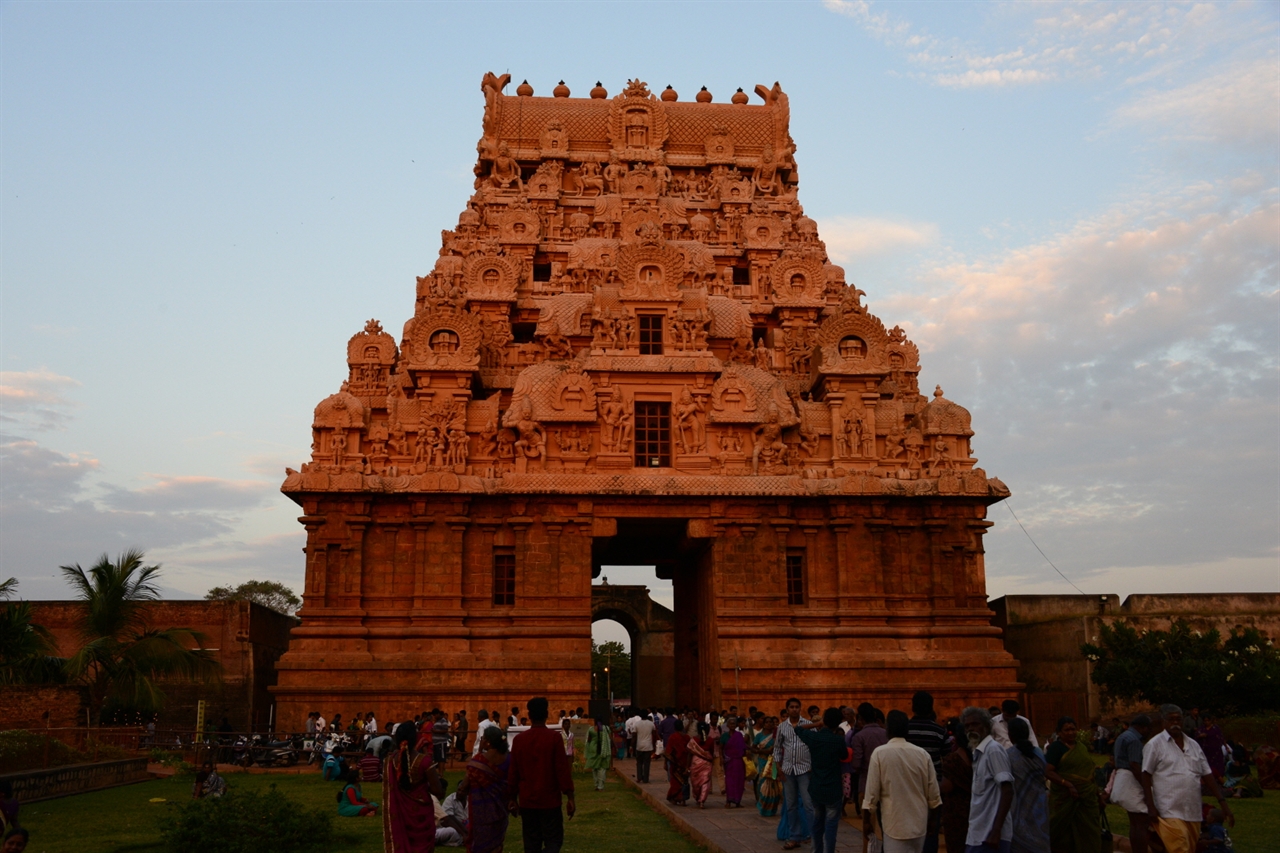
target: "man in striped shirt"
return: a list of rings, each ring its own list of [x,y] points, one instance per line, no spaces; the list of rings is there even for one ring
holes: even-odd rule
[[[783,774],[783,790],[791,837],[784,845],[784,849],[798,849],[803,841],[802,825],[811,825],[814,818],[814,808],[809,789],[811,766],[811,755],[809,749],[796,734],[795,726],[810,722],[801,716],[801,701],[797,698],[790,698],[786,704],[787,717],[779,724],[775,738],[774,763]],[[801,808],[806,815],[802,824],[800,812]]]
[[[941,781],[940,768],[945,749],[947,735],[945,729],[936,722],[932,695],[925,691],[917,691],[912,698],[913,717],[908,724],[907,742],[923,749],[929,754],[939,785]],[[930,809],[928,824],[922,853],[937,853],[940,824],[940,808]]]

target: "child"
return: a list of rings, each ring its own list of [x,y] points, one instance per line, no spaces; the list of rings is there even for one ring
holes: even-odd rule
[[[1201,835],[1197,845],[1197,853],[1232,853],[1233,849],[1232,842],[1223,824],[1223,813],[1219,808],[1214,808],[1209,811],[1208,816],[1203,825]]]

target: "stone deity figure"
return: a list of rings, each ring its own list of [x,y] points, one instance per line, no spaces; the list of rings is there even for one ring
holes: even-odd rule
[[[757,368],[768,371],[772,370],[772,350],[764,344],[764,341],[759,341],[755,348],[755,360]]]
[[[817,455],[819,444],[819,434],[815,431],[802,429],[800,447],[809,458],[813,458]]]
[[[603,447],[612,452],[623,453],[628,452],[632,433],[633,419],[619,390],[615,386],[609,400],[602,405],[603,428],[601,434]]]
[[[577,178],[578,182],[575,196],[582,196],[589,190],[593,190],[596,196],[603,194],[604,190],[604,182],[599,164],[593,161],[587,161],[582,163],[578,171]]]
[[[944,439],[940,438],[933,443],[933,456],[929,461],[929,472],[931,475],[941,470],[951,469],[952,465],[952,461],[950,453],[950,444]]]
[[[496,449],[498,429],[496,420],[490,419],[480,433],[478,447],[479,455],[483,457],[492,457]]]
[[[341,468],[344,462],[347,439],[344,431],[336,429],[331,438],[330,445],[333,458],[333,465],[337,468]]]
[[[753,181],[756,191],[763,195],[774,195],[778,192],[777,169],[778,165],[771,146],[766,146],[763,150],[759,167],[755,171]]]
[[[609,163],[605,167],[603,171],[603,177],[607,192],[611,194],[616,194],[619,190],[619,183],[625,178],[628,173],[628,169],[627,165],[619,161],[615,155],[611,155]]]
[[[505,143],[500,146],[498,155],[493,162],[492,170],[489,179],[492,186],[501,189],[506,189],[513,186],[517,189],[523,189],[519,164],[510,155],[509,147]]]
[[[907,432],[904,444],[906,449],[908,469],[919,469],[920,465],[920,454],[923,443],[922,437],[919,431],[915,429],[911,429]]]
[[[832,435],[835,454],[835,458],[846,458],[849,456],[848,449],[848,444],[845,432],[845,420],[837,416],[833,418],[833,424]]]
[[[699,401],[695,401],[687,386],[682,391],[679,401],[672,412],[677,426],[677,434],[683,453],[690,454],[703,452],[705,448],[705,426],[703,422],[703,414],[705,410],[705,404]]]
[[[771,406],[769,414],[765,423],[760,424],[753,428],[752,474],[759,474],[759,462],[762,455],[768,460],[776,458],[786,450],[786,446],[782,440],[782,428],[779,422],[779,416],[775,407]]]
[[[518,438],[514,445],[515,452],[529,458],[545,460],[545,451],[546,437],[545,432],[539,424],[531,418],[527,405],[522,411],[520,418],[516,424]]]
[[[466,464],[468,455],[468,436],[464,429],[449,429],[447,436],[449,464],[459,466]]]
[[[903,446],[904,436],[901,431],[895,428],[885,439],[885,451],[884,455],[886,459],[894,460],[903,454],[904,450]]]

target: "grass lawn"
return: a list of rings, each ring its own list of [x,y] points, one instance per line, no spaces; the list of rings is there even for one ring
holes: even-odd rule
[[[22,806],[20,818],[33,835],[27,853],[129,853],[162,850],[156,823],[165,810],[189,799],[193,778],[187,775]],[[566,824],[565,849],[606,853],[695,853],[703,849],[673,829],[671,825],[616,779],[609,779],[604,792],[593,791],[590,773],[575,773],[575,784],[579,793],[577,816]],[[306,805],[336,810],[337,783],[324,782],[318,774],[230,774],[226,777],[233,788],[259,791],[274,783],[287,796]],[[381,818],[336,819],[334,824],[339,834],[338,853],[379,853],[382,849]],[[511,821],[504,851],[521,851],[520,821]],[[367,799],[381,800],[381,784],[363,785]],[[451,790],[462,776],[458,769],[447,773]],[[151,798],[165,798],[169,803],[153,804]]]

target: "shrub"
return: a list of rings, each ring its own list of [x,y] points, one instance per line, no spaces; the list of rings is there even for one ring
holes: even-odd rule
[[[1157,705],[1171,701],[1185,708],[1196,707],[1220,715],[1248,715],[1280,708],[1280,650],[1254,627],[1234,627],[1225,640],[1217,630],[1195,631],[1185,620],[1178,620],[1167,630],[1141,630],[1122,621],[1100,626],[1097,644],[1083,644],[1081,653],[1093,663],[1092,681],[1102,687],[1110,700],[1125,700]]]
[[[224,797],[195,800],[176,808],[176,813],[164,818],[161,830],[165,850],[180,853],[199,850],[203,853],[258,853],[267,849],[275,853],[320,853],[333,847],[332,813],[321,809],[309,809],[285,796],[272,785],[265,793],[230,790]]]

